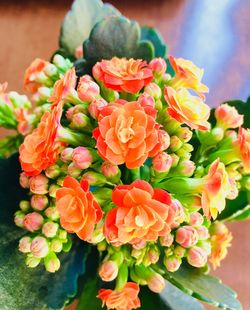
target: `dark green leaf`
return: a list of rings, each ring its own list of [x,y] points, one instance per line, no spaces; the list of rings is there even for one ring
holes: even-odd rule
[[[29,269],[24,262],[24,255],[18,252],[18,239],[24,235],[25,231],[16,227],[13,222],[13,215],[18,206],[18,202],[22,199],[26,197],[18,182],[20,169],[18,161],[18,155],[16,154],[7,159],[0,159],[0,204],[1,208],[0,225],[0,310],[23,310],[30,309],[34,310],[39,309],[46,305],[49,309],[61,309],[70,298],[76,294],[78,275],[84,272],[84,265],[88,250],[82,241],[74,242],[72,250],[68,253],[59,255],[61,266],[60,270],[53,275],[45,271],[44,267]]]
[[[247,205],[246,207],[240,210],[239,210],[233,214],[229,217],[224,219],[226,221],[240,221],[245,220],[249,218],[250,218],[250,205]]]
[[[67,56],[74,56],[75,49],[81,45],[88,38],[91,31],[94,25],[99,21],[105,17],[112,16],[120,16],[120,12],[111,5],[109,4],[103,4],[103,2],[99,0],[75,0],[72,6],[70,11],[66,15],[61,28],[60,41],[60,46],[67,54]]]
[[[163,39],[157,30],[151,27],[146,26],[142,26],[144,27],[141,27],[141,40],[145,40],[149,41],[153,44],[155,52],[155,57],[160,57],[164,58],[166,55],[166,51],[167,49],[165,43]]]
[[[180,289],[184,292],[194,297],[210,304],[216,307],[234,310],[239,310],[243,308],[238,300],[236,294],[233,290],[221,283],[219,279],[210,275],[203,274],[199,269],[186,266],[182,266],[177,272],[171,273],[167,273],[165,276],[167,280]]]
[[[91,309],[97,310],[102,308],[101,305],[101,301],[100,299],[96,297],[98,293],[99,288],[98,284],[98,280],[97,275],[96,277],[89,280],[85,284],[83,289],[83,293],[81,294],[77,308],[77,310],[85,310],[89,308],[91,304]]]
[[[111,17],[106,19],[105,19],[96,24],[91,32],[89,39],[84,43],[84,55],[88,62],[93,65],[98,61],[102,59],[110,59],[115,56],[120,57],[135,58],[141,58],[150,61],[154,56],[154,48],[152,43],[148,41],[140,41],[141,34],[139,24],[124,17]]]

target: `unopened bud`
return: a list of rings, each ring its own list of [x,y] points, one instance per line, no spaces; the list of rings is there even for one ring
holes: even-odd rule
[[[19,205],[20,209],[24,212],[26,212],[30,209],[30,205],[29,201],[23,200],[21,201],[20,201]]]
[[[37,93],[39,101],[40,100],[47,101],[47,99],[51,96],[52,92],[52,88],[46,87],[39,87]]]
[[[17,211],[15,214],[14,221],[16,226],[23,228],[24,224],[24,222],[25,214],[21,211]]]
[[[82,171],[81,169],[76,167],[74,164],[75,163],[71,163],[68,167],[67,173],[69,173],[67,174],[75,178],[79,177],[81,175]]]
[[[167,173],[170,169],[172,165],[172,157],[168,154],[164,152],[160,153],[153,158],[152,163],[154,171],[158,173]]]
[[[204,219],[202,215],[198,212],[192,212],[190,215],[190,221],[189,221],[191,226],[201,226],[203,223]]]
[[[116,183],[120,180],[121,174],[121,172],[117,165],[112,165],[112,164],[108,162],[104,162],[101,167],[101,171],[104,176],[110,181],[114,183]]]
[[[56,198],[56,191],[61,187],[55,184],[52,184],[49,188],[49,196],[53,198]]]
[[[26,257],[25,264],[30,268],[34,268],[38,266],[41,260],[40,258],[32,256],[33,255],[29,255]]]
[[[59,176],[61,171],[60,172],[60,167],[58,165],[54,164],[55,165],[52,165],[46,168],[45,173],[45,175],[49,178],[53,179]]]
[[[90,104],[88,108],[88,110],[91,116],[95,119],[97,119],[102,108],[108,105],[107,101],[103,99],[97,99],[93,100]]]
[[[189,160],[181,160],[178,164],[176,168],[173,170],[173,174],[182,176],[191,177],[193,174],[195,170],[195,165],[193,161]]]
[[[61,240],[59,239],[53,239],[51,242],[51,243],[50,247],[53,252],[59,253],[61,252],[63,248],[63,244]]]
[[[160,256],[160,252],[157,246],[152,246],[150,247],[152,248],[148,249],[147,254],[147,262],[148,260],[150,264],[154,264],[158,262]]]
[[[39,175],[31,177],[30,180],[30,191],[36,194],[46,194],[48,191],[48,179],[45,175],[41,174],[39,174]]]
[[[71,123],[70,122],[70,127],[74,129],[80,129],[85,128],[89,126],[90,126],[90,120],[88,116],[83,113],[77,113],[73,115]]]
[[[161,78],[162,78],[166,71],[167,67],[167,65],[164,59],[162,58],[155,58],[151,60],[149,64],[149,67],[152,69],[154,77],[158,79]]]
[[[96,83],[92,80],[90,76],[86,75],[85,75],[80,78],[79,83],[77,89],[78,95],[81,100],[86,102],[90,102],[99,97],[100,95],[100,88],[97,83]]]
[[[54,221],[58,220],[60,216],[59,217],[59,213],[56,207],[48,207],[45,211],[45,215],[50,219]]]
[[[67,231],[66,231],[62,229],[60,229],[58,233],[58,238],[63,241],[66,241],[67,239]]]
[[[46,237],[51,238],[55,236],[59,227],[60,226],[56,223],[52,222],[47,222],[43,225],[42,230],[42,232]]]
[[[91,171],[88,171],[90,172],[86,172],[82,177],[82,180],[84,180],[88,181],[89,185],[94,186],[101,186],[105,184],[106,184],[107,180],[106,179],[102,174]]]
[[[196,230],[198,234],[199,240],[205,240],[209,238],[209,234],[208,229],[204,226],[200,226],[196,228]]]
[[[71,161],[72,160],[72,156],[74,149],[72,148],[65,148],[62,152],[60,156],[60,157],[63,162],[67,162],[66,163]]]
[[[19,241],[19,251],[23,253],[29,253],[31,248],[31,238],[27,236],[22,238]]]
[[[160,242],[162,246],[166,247],[170,247],[172,244],[174,240],[174,236],[171,234],[169,234],[165,236],[161,236],[160,238]]]
[[[183,143],[177,136],[171,136],[170,139],[170,148],[172,152],[176,152],[178,150],[182,147]]]
[[[199,247],[194,247],[190,249],[189,250],[187,256],[188,263],[193,266],[199,268],[200,268],[206,265],[207,261],[207,254],[205,250]]]
[[[185,257],[184,256],[186,252],[186,249],[178,245],[174,248],[174,255],[179,258]]]
[[[150,83],[144,88],[144,92],[151,96],[155,99],[160,99],[162,94],[161,89],[156,83],[150,82],[152,83]]]
[[[49,246],[47,240],[43,237],[37,236],[39,237],[36,237],[32,240],[31,247],[30,249],[33,256],[35,257],[42,258],[46,256],[48,254],[49,250]]]
[[[32,195],[31,200],[31,205],[34,210],[42,211],[43,210],[47,207],[49,201],[48,200],[47,196],[45,195],[40,195],[34,194],[36,195]]]
[[[29,177],[24,173],[26,172],[22,172],[20,175],[19,179],[20,185],[24,188],[29,188]]]
[[[169,272],[174,272],[178,270],[182,262],[181,258],[179,258],[175,256],[171,256],[169,257],[165,257],[164,260],[164,264],[166,268]]]
[[[171,154],[170,155],[172,159],[172,166],[173,168],[177,166],[179,162],[180,159],[179,156],[173,153]]]
[[[66,59],[62,56],[58,54],[56,54],[53,59],[53,62],[56,67],[64,71],[64,72],[68,70],[72,65],[70,61],[67,59]]]
[[[153,276],[151,276],[147,282],[147,284],[150,290],[156,293],[160,293],[165,287],[166,283],[165,284],[165,279],[159,274],[158,273],[154,273]]]
[[[105,240],[101,241],[101,242],[97,244],[97,248],[99,252],[102,252],[106,250],[107,246],[107,244]]]
[[[59,260],[54,252],[52,252],[44,258],[44,261],[45,267],[48,272],[52,272],[53,273],[59,270],[60,266],[60,260]]]
[[[57,75],[58,73],[57,67],[54,65],[50,63],[49,64],[48,63],[44,69],[45,74],[49,77],[52,77]]]
[[[33,213],[26,214],[23,221],[24,228],[32,232],[40,229],[43,223],[43,219],[42,215],[36,212],[31,212]]]
[[[186,143],[186,142],[190,141],[190,140],[192,137],[192,132],[189,128],[185,127],[180,127],[175,131],[175,135],[178,136],[181,141]]]
[[[73,163],[75,167],[84,170],[82,169],[86,169],[92,165],[93,159],[91,152],[85,147],[84,147],[78,146],[80,147],[75,148],[73,152],[72,157]]]
[[[185,248],[190,247],[194,245],[198,242],[198,236],[197,232],[195,228],[191,226],[184,226],[180,228],[179,228],[176,233],[176,242],[180,244],[181,246]]]
[[[114,261],[109,260],[104,262],[103,262],[99,269],[99,275],[103,281],[108,282],[112,281],[117,278],[118,272],[118,266],[116,262]]]

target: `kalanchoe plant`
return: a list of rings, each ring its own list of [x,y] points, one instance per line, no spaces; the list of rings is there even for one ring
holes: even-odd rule
[[[62,26],[59,49],[50,62],[39,59],[34,60],[25,73],[24,88],[32,94],[31,100],[37,105],[33,110],[27,97],[6,91],[7,83],[0,86],[0,126],[17,130],[16,136],[8,137],[0,143],[0,155],[6,156],[19,148],[19,154],[0,160],[1,186],[0,196],[3,215],[0,220],[1,237],[0,242],[0,309],[62,309],[75,298],[79,299],[77,309],[84,309],[91,304],[92,309],[100,309],[101,305],[110,309],[204,309],[198,299],[220,308],[239,310],[241,306],[234,292],[208,273],[211,266],[217,268],[226,255],[233,237],[226,225],[226,221],[243,220],[249,218],[250,150],[249,114],[244,103],[237,101],[221,105],[212,112],[205,102],[205,94],[209,90],[202,82],[203,71],[187,60],[166,55],[166,47],[157,31],[122,17],[116,9],[97,0],[77,0],[73,5]]]

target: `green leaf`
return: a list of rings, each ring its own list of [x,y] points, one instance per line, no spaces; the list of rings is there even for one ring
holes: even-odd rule
[[[88,253],[88,250],[84,243],[79,241],[74,243],[70,253],[59,254],[61,265],[60,270],[54,274],[49,273],[42,267],[31,269],[26,266],[24,262],[24,255],[18,251],[18,241],[25,233],[25,231],[15,226],[13,222],[13,215],[18,206],[18,202],[22,199],[26,198],[26,193],[20,186],[18,180],[19,179],[20,167],[18,161],[18,153],[7,159],[0,159],[0,204],[1,208],[0,227],[0,310],[7,310],[40,309],[45,306],[50,309],[61,309],[69,299],[76,294],[78,275],[85,271],[85,260]]]
[[[0,157],[7,157],[13,153],[18,151],[19,147],[23,141],[23,136],[22,136],[18,134],[16,135],[14,135],[8,136],[0,140]]]
[[[142,310],[150,310],[154,309],[161,310],[201,310],[205,308],[200,303],[192,297],[184,293],[173,285],[167,281],[166,287],[160,294],[156,294],[151,291],[146,287],[142,287],[140,291],[141,307]]]
[[[90,64],[94,64],[98,61],[102,59],[110,59],[115,56],[119,57],[134,58],[136,59],[141,58],[145,60],[150,61],[154,56],[154,48],[153,44],[149,41],[141,41],[140,38],[141,37],[140,28],[139,24],[124,17],[109,17],[111,18],[104,19],[95,25],[92,31],[88,40],[84,42],[84,56]]]
[[[221,280],[217,278],[210,275],[203,274],[199,269],[186,266],[181,266],[177,272],[165,274],[166,279],[184,292],[202,301],[210,304],[214,306],[219,308],[223,308],[233,310],[239,310],[243,308],[238,300],[236,293],[231,289],[223,284],[222,284]]]
[[[103,2],[99,0],[75,0],[70,10],[65,17],[62,25],[61,30],[59,45],[63,52],[68,56],[74,56],[75,50],[78,47],[88,38],[92,29],[95,24],[105,17],[112,16],[120,16],[120,12],[111,5],[109,4],[103,4]]]
[[[102,304],[100,299],[96,297],[98,293],[99,287],[98,282],[98,278],[97,276],[89,280],[85,284],[83,289],[83,293],[81,295],[76,309],[79,310],[84,310],[88,309],[91,304],[91,309],[93,309],[97,310],[102,308],[101,306]]]
[[[244,208],[242,209],[235,212],[235,213],[228,217],[223,220],[227,221],[242,221],[247,219],[250,218],[250,206],[249,204]]]
[[[234,214],[235,214],[241,210],[243,210],[249,205],[249,201],[248,192],[244,190],[245,191],[240,191],[238,196],[236,199],[232,200],[227,200],[226,202],[226,206],[225,208],[218,217],[218,220],[226,220],[229,218],[234,216]]]
[[[160,57],[164,58],[166,55],[167,48],[165,43],[163,39],[157,30],[151,27],[146,26],[142,26],[141,29],[141,40],[145,40],[149,41],[153,44],[155,52],[155,57]]]
[[[225,102],[227,103],[231,106],[233,106],[237,109],[240,114],[244,114],[244,122],[243,127],[248,128],[250,128],[250,97],[249,97],[246,102],[239,100],[233,100]]]

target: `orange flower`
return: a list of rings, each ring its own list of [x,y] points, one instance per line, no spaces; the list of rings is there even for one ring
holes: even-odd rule
[[[201,94],[201,93],[208,92],[209,90],[207,86],[201,83],[201,80],[203,76],[204,70],[199,68],[192,63],[193,62],[182,58],[175,58],[171,56],[169,58],[170,63],[172,67],[175,72],[175,76],[171,81],[171,86],[175,87],[175,85],[179,87],[188,88],[192,89],[197,92]]]
[[[202,201],[201,199],[203,211],[206,217],[210,219],[211,217],[215,220],[217,216],[225,207],[226,201],[225,199],[229,197],[230,199],[231,191],[231,187],[232,185],[229,178],[224,165],[218,158],[212,163],[210,167],[207,175],[203,178],[204,184],[202,195]]]
[[[231,128],[236,128],[240,127],[243,123],[243,115],[239,114],[236,108],[234,107],[232,107],[227,104],[223,104],[221,105],[215,109],[215,117],[217,121],[217,125],[220,126],[226,130],[226,129]]]
[[[99,205],[90,191],[89,193],[89,186],[87,181],[81,181],[80,183],[75,179],[69,176],[67,176],[64,180],[62,188],[57,190],[56,195],[56,203],[60,217],[60,221],[63,228],[68,231],[76,233],[80,239],[85,240],[91,237],[94,230],[95,224],[101,220],[102,216],[102,211]]]
[[[170,226],[174,219],[173,218],[172,210],[170,206],[172,202],[170,196],[166,191],[159,189],[153,189],[149,183],[141,180],[137,180],[130,185],[120,185],[115,187],[112,194],[112,201],[117,207],[109,211],[106,218],[104,228],[104,234],[109,242],[115,245],[115,246],[127,243],[133,244],[137,243],[142,239],[145,241],[156,241],[159,236],[164,236],[170,232]]]
[[[225,258],[228,252],[227,248],[231,246],[232,236],[228,229],[223,223],[216,222],[214,223],[213,223],[210,230],[211,236],[211,250],[210,261],[214,269],[215,269],[220,266],[220,262]]]
[[[165,87],[164,92],[166,101],[169,105],[167,111],[169,115],[181,123],[184,123],[194,129],[203,130],[208,130],[210,127],[210,125],[207,120],[208,120],[210,113],[210,109],[200,98],[196,96],[192,96],[187,90],[183,88],[176,90],[171,87]]]
[[[59,102],[64,101],[69,94],[73,91],[74,92],[75,91],[76,93],[75,89],[77,78],[75,71],[75,68],[71,68],[71,69],[67,71],[63,77],[54,84],[53,92],[48,101],[52,103],[52,106],[55,106],[59,104]]]
[[[244,173],[250,173],[250,129],[245,129],[241,127],[240,129],[239,127],[238,138],[233,143],[235,147],[239,157],[241,160],[243,164]]]
[[[36,93],[39,87],[43,85],[36,80],[38,80],[37,77],[40,73],[41,74],[44,69],[44,68],[50,63],[42,59],[36,58],[26,70],[25,72],[24,79],[24,88],[31,93]]]
[[[109,161],[114,165],[126,164],[127,168],[132,169],[142,166],[145,161],[148,157],[152,157],[169,146],[169,136],[163,135],[161,130],[159,130],[159,125],[156,121],[156,114],[157,112],[152,106],[148,105],[144,102],[144,106],[138,102],[132,102],[120,101],[118,102],[109,104],[100,111],[98,125],[100,126],[94,130],[93,135],[97,142],[97,148],[99,153],[102,158]],[[167,139],[166,144],[164,141]]]
[[[55,163],[58,157],[59,150],[64,145],[57,140],[57,132],[60,125],[60,120],[62,113],[62,105],[58,105],[52,112],[46,111],[42,117],[40,122],[37,128],[30,134],[26,137],[22,145],[20,146],[19,151],[20,155],[19,159],[23,170],[27,175],[32,176],[38,175],[41,171],[45,169],[49,166]]]
[[[138,284],[132,282],[128,282],[122,289],[118,291],[109,289],[100,289],[97,297],[101,299],[104,307],[104,305],[106,305],[108,309],[124,310],[128,310],[135,309],[140,307],[140,301],[138,297],[139,291],[140,289]]]
[[[110,60],[103,60],[95,64],[92,72],[95,79],[100,81],[104,83],[105,87],[110,88],[116,91],[122,92],[126,92],[134,94],[138,92],[145,86],[150,83],[153,78],[152,70],[145,61],[132,59],[120,58],[115,57]]]

